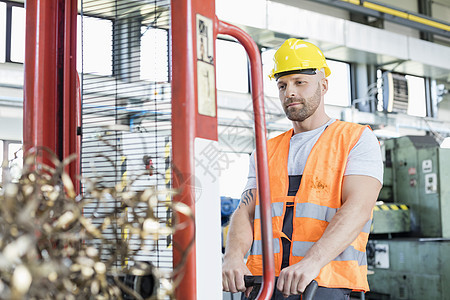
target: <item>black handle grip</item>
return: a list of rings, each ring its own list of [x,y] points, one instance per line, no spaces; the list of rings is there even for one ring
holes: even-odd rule
[[[244,277],[245,287],[258,286],[262,285],[263,279],[263,278],[264,277],[260,276],[244,275]]]
[[[318,283],[314,280],[305,288],[305,290],[302,296],[302,300],[312,300],[316,292],[318,287]]]
[[[318,287],[318,283],[314,280],[305,288],[305,290],[302,296],[302,300],[312,300],[316,292]],[[244,275],[245,288],[246,287],[257,286],[261,286],[263,281],[263,277],[262,276],[258,276]]]

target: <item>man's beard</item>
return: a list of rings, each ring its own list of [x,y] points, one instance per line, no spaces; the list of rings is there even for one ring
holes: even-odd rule
[[[288,119],[292,121],[296,121],[301,122],[305,120],[315,113],[321,101],[320,84],[319,84],[313,96],[309,98],[297,98],[291,99],[287,102],[283,104],[283,108]],[[299,108],[298,105],[293,106],[288,108],[289,103],[300,103],[304,107]]]

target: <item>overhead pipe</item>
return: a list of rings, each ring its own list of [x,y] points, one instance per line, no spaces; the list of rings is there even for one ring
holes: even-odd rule
[[[450,38],[450,24],[443,21],[433,19],[425,15],[413,13],[396,7],[386,5],[386,4],[375,1],[359,0],[341,0],[337,1],[333,0],[314,0],[314,2],[320,2],[320,3],[359,13],[384,19],[395,23],[413,28],[417,30],[434,34]]]

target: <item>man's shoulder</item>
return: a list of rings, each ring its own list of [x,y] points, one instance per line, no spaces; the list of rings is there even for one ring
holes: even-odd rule
[[[361,152],[373,153],[373,151],[379,151],[380,147],[380,144],[377,137],[370,127],[369,125],[365,125],[349,122],[342,122],[341,120],[342,126],[346,128],[344,129],[336,131],[339,137],[335,136],[338,140],[343,141],[345,140],[348,145],[352,145],[352,151],[359,154]]]
[[[283,139],[285,136],[290,134],[292,137],[292,133],[293,129],[291,129],[278,135],[274,137],[269,139],[268,142],[269,143],[276,143]]]
[[[345,121],[337,120],[331,124],[334,126],[336,126],[342,128],[350,129],[354,129],[371,128],[367,125],[364,125],[356,123]]]
[[[363,133],[363,132],[367,130],[371,132],[371,130],[370,126],[351,122],[337,120],[337,121],[334,122],[329,126],[333,129],[328,131],[328,133],[332,136],[336,138],[340,136],[344,136],[349,138],[352,139],[359,139]]]

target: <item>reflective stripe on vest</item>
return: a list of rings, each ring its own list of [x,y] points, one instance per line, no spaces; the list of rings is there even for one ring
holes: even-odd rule
[[[323,221],[330,222],[338,210],[338,209],[328,207],[310,203],[297,203],[296,208],[296,213],[295,217],[303,217],[312,218]],[[361,232],[370,233],[371,224],[372,220],[368,220],[361,231]],[[281,204],[280,202],[275,204]],[[282,207],[281,212],[282,214]]]
[[[260,240],[254,240],[250,251],[250,255],[262,255],[263,251],[262,250],[262,241]],[[273,248],[274,253],[280,253],[280,248],[279,239],[275,238],[273,240]]]
[[[321,206],[316,204],[310,203],[297,203],[296,208],[296,212],[295,217],[305,217],[312,218],[328,222],[330,222],[336,213],[338,209],[325,206]]]
[[[272,212],[272,217],[279,216],[283,216],[284,204],[283,202],[276,202],[278,203],[273,203],[271,204]],[[260,207],[261,206],[257,205],[255,207],[255,214],[254,219],[260,219]]]
[[[359,266],[367,265],[367,260],[365,252],[358,251],[352,246],[347,247],[342,253],[335,258],[334,261],[347,261],[356,260]],[[295,256],[304,257],[309,249],[310,249],[315,242],[306,242],[294,241],[292,247],[292,254]]]
[[[364,226],[361,232],[368,233],[369,235],[370,231],[372,222],[372,219],[370,219]]]

